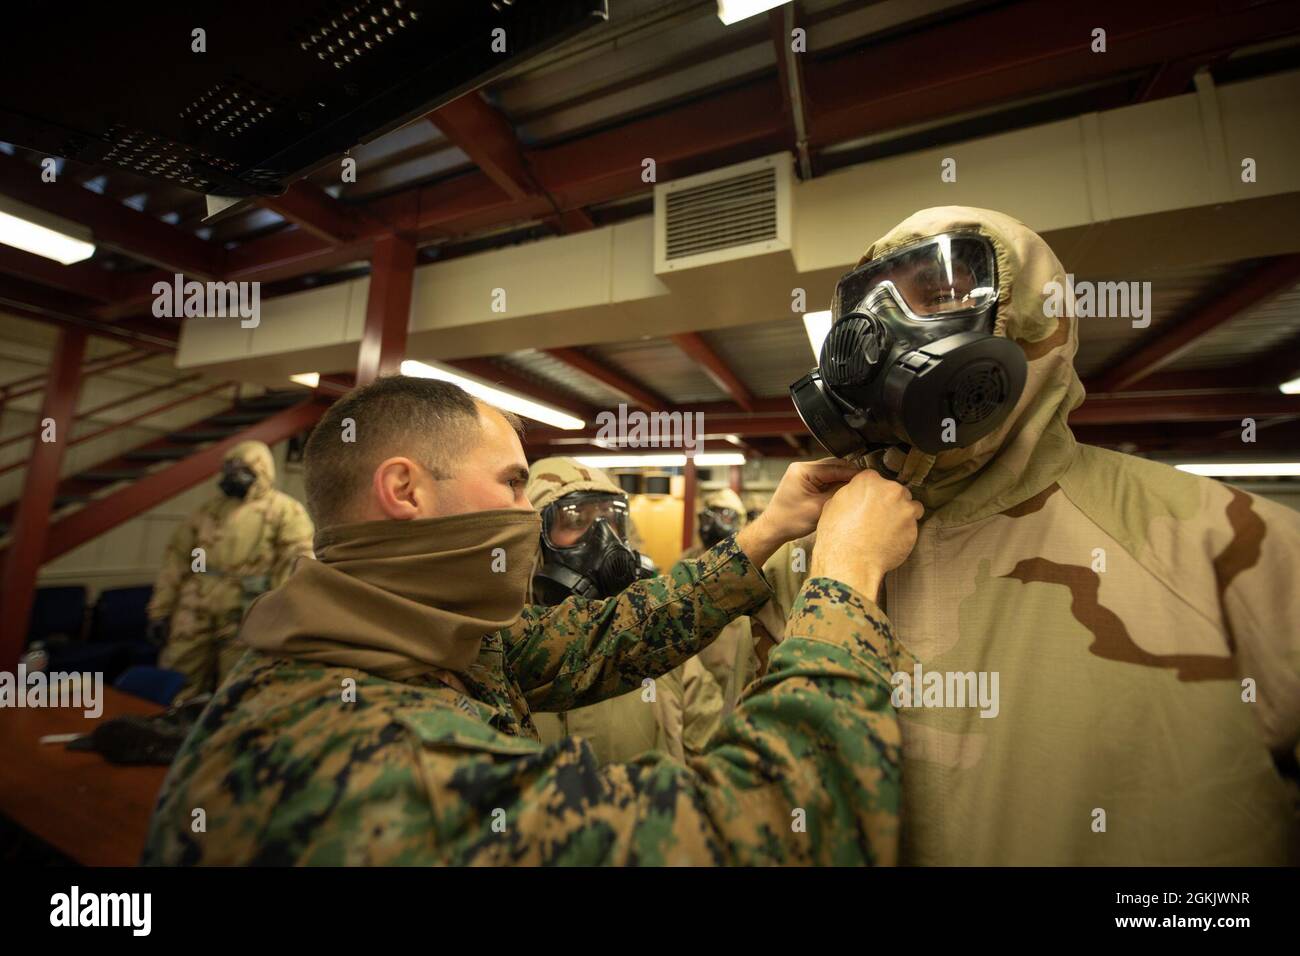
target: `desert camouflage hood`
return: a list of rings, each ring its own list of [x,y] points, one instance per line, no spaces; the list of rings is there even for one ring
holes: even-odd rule
[[[936,455],[927,474],[911,489],[933,518],[943,524],[963,524],[1004,510],[1040,493],[1067,469],[1074,453],[1074,441],[1067,424],[1067,415],[1083,401],[1085,391],[1072,365],[1079,339],[1072,300],[1064,304],[1066,314],[1058,319],[1044,314],[1045,284],[1055,281],[1065,284],[1065,270],[1048,245],[1025,225],[1001,213],[977,208],[952,206],[931,208],[915,213],[867,248],[859,264],[885,255],[909,243],[944,232],[975,229],[990,240],[996,253],[999,293],[994,334],[1012,339],[1023,348],[1028,360],[1028,379],[1016,407],[1000,428],[971,446]],[[901,449],[888,449],[883,462],[896,472],[902,469],[905,456]]]
[[[251,501],[265,496],[273,490],[275,485],[276,473],[273,456],[268,446],[260,441],[245,441],[236,445],[226,454],[224,461],[238,461],[250,468],[256,477],[244,500]]]
[[[540,512],[547,506],[565,495],[578,492],[605,492],[623,496],[623,490],[599,468],[584,466],[571,457],[551,457],[538,460],[530,469],[530,476],[526,486],[526,494],[535,509]]]
[[[704,494],[701,499],[701,506],[705,508],[731,509],[738,514],[740,527],[744,527],[748,522],[746,509],[742,500],[738,494],[730,488],[723,488],[710,491]]]

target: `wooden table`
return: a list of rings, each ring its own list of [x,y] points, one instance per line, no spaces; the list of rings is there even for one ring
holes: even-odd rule
[[[101,721],[127,714],[153,715],[164,710],[158,705],[104,686],[102,715],[96,720],[84,718],[82,708],[0,708],[0,813],[78,862],[95,866],[135,866],[140,859],[153,806],[167,768],[160,766],[117,766],[93,752],[69,752],[64,743],[41,745],[40,738],[46,734],[88,733]]]

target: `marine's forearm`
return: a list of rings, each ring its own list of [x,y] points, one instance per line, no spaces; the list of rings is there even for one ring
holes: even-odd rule
[[[522,637],[511,641],[509,660],[533,710],[560,710],[592,703],[640,687],[643,678],[660,676],[706,647],[731,620],[756,608],[771,595],[761,573],[731,538],[696,559],[678,562],[667,575],[635,583],[618,596],[599,603],[572,599],[530,621],[526,618],[537,609],[526,609]]]
[[[872,603],[842,583],[828,578],[809,579],[795,601],[784,641],[773,651],[767,676],[754,683],[735,712],[722,724],[706,754],[691,765],[699,773],[714,826],[724,837],[730,863],[771,862],[773,852],[781,855],[780,862],[851,864],[897,862],[901,743],[896,716],[890,701],[893,642],[887,618]]]

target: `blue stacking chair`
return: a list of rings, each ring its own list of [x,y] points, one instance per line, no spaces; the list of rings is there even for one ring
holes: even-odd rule
[[[177,693],[181,690],[185,682],[185,676],[177,671],[147,666],[132,666],[122,673],[114,683],[116,689],[154,702],[164,706],[170,706]]]

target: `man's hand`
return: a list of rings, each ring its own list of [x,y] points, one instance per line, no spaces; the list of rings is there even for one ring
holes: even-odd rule
[[[809,570],[810,577],[827,576],[843,582],[874,601],[885,573],[899,566],[911,552],[917,540],[917,522],[924,510],[904,485],[889,480],[872,471],[863,471],[836,492],[822,512],[817,528],[817,540]]]
[[[828,458],[816,462],[792,464],[784,474],[768,506],[762,514],[738,533],[737,544],[755,565],[760,566],[784,543],[806,535],[818,526],[818,520],[831,496],[860,471],[856,466],[838,459]]]

